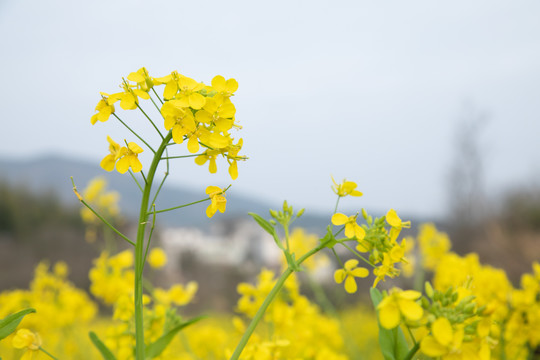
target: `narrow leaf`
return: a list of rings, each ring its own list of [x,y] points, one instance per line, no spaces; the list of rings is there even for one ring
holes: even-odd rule
[[[154,358],[160,355],[165,349],[173,339],[176,334],[181,330],[186,327],[195,323],[204,318],[206,316],[200,316],[194,318],[175,327],[168,332],[164,335],[163,335],[154,342],[148,345],[146,348],[145,354],[147,358]]]
[[[389,330],[382,327],[379,321],[379,342],[382,354],[385,360],[401,360],[405,358],[409,352],[408,344],[402,331],[399,326]],[[370,295],[375,309],[377,309],[378,304],[383,300],[383,296],[379,290],[375,288],[370,288]]]
[[[249,212],[248,214],[253,217],[256,222],[267,232],[271,235],[272,235],[276,244],[279,248],[283,250],[284,249],[282,244],[277,235],[274,227],[266,220],[257,214]]]
[[[37,312],[34,308],[29,308],[10,315],[1,320],[0,321],[0,340],[5,338],[15,331],[17,327],[24,317],[28,314]]]
[[[257,214],[249,212],[248,214],[253,217],[256,222],[267,232],[272,235],[275,233],[275,230],[273,226],[266,220]]]
[[[108,348],[98,337],[95,333],[91,331],[89,334],[89,336],[92,342],[101,354],[104,360],[116,360],[115,356],[113,354]]]

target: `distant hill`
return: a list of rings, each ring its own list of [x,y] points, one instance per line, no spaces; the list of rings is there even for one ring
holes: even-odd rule
[[[0,179],[14,185],[28,187],[29,191],[37,193],[46,192],[52,192],[58,196],[65,205],[79,207],[78,202],[72,191],[70,177],[73,176],[80,191],[84,188],[93,177],[102,176],[108,181],[108,189],[118,191],[120,195],[120,206],[124,215],[135,220],[138,215],[141,193],[129,175],[122,175],[115,172],[107,173],[95,163],[81,161],[59,156],[45,156],[24,160],[0,159]],[[227,193],[227,211],[223,214],[219,214],[218,220],[231,220],[248,217],[248,212],[254,212],[266,217],[270,206],[263,202],[243,195],[232,188]],[[159,221],[163,226],[193,226],[203,228],[211,223],[203,213],[207,203],[195,205],[201,211],[179,210],[160,214]],[[165,185],[158,199],[158,208],[167,208],[201,199],[201,189],[178,188]],[[318,232],[322,231],[328,220],[328,216],[310,215],[306,214],[298,224]]]

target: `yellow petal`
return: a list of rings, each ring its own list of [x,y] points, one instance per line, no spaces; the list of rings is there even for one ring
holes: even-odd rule
[[[332,224],[337,226],[345,224],[348,220],[348,216],[345,215],[340,213],[337,213],[333,215],[331,220]]]
[[[350,259],[344,263],[344,268],[349,271],[357,267],[358,263],[359,263],[358,260],[354,259]]]
[[[215,214],[216,210],[211,206],[213,205],[209,205],[206,210],[206,214],[208,218],[213,218],[211,217]]]
[[[127,156],[125,156],[118,160],[118,161],[116,165],[116,168],[119,173],[123,174],[127,172],[130,166],[130,164],[129,160]]]
[[[199,145],[198,138],[194,135],[193,135],[189,138],[187,146],[189,152],[192,153],[196,153],[198,152],[200,147]]]
[[[100,164],[100,165],[104,170],[109,171],[109,172],[114,170],[115,164],[115,156],[113,155],[106,155],[108,156],[104,157]]]
[[[135,173],[140,172],[142,169],[142,165],[140,161],[137,156],[133,155],[128,157],[130,166]]]
[[[220,75],[218,75],[214,77],[211,82],[212,86],[216,91],[220,92],[225,90],[226,82],[224,77]]]
[[[432,325],[432,332],[434,337],[438,343],[444,346],[448,346],[451,342],[453,337],[453,332],[452,327],[448,319],[441,317],[436,320]]]
[[[226,80],[226,88],[227,92],[232,93],[234,93],[238,88],[238,82],[233,78]]]
[[[163,95],[165,99],[171,99],[176,95],[178,88],[176,81],[173,79],[166,83]]]
[[[390,209],[387,213],[386,215],[386,219],[387,223],[393,227],[400,228],[401,226],[401,220],[394,209]]]
[[[198,93],[194,93],[190,95],[189,96],[189,104],[192,108],[197,110],[202,108],[205,105],[206,99],[204,96]]]
[[[446,354],[448,352],[447,348],[438,343],[433,336],[427,336],[422,340],[421,345],[421,351],[425,354],[431,357],[439,357]]]
[[[235,180],[238,176],[238,169],[237,162],[235,159],[229,167],[229,173],[231,177],[232,180]]]
[[[141,83],[145,81],[145,80],[144,76],[137,72],[133,72],[129,74],[127,78],[129,78],[127,79],[134,82]]]
[[[385,306],[379,309],[379,319],[381,326],[387,329],[392,329],[399,325],[400,321],[400,314],[399,310],[395,304],[390,302]],[[380,303],[383,304],[383,302]]]
[[[334,278],[335,282],[339,284],[343,282],[345,280],[346,274],[345,270],[341,269],[339,269],[334,272]]]
[[[137,154],[142,153],[143,151],[143,149],[138,145],[134,142],[129,142],[128,144],[128,148],[133,152]]]
[[[345,280],[345,290],[349,293],[355,293],[357,290],[357,285],[355,280],[353,276],[347,276]]]
[[[351,274],[355,277],[365,278],[366,277],[369,275],[369,271],[365,268],[356,268],[351,271]]]
[[[421,306],[414,301],[410,300],[398,299],[398,305],[401,312],[407,319],[412,321],[416,321],[421,319],[423,315],[423,310]]]

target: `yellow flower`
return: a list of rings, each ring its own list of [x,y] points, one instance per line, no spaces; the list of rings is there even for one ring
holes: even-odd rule
[[[337,184],[335,180],[334,180],[332,176],[332,180],[334,184],[332,187],[332,189],[338,196],[343,197],[349,195],[353,196],[358,197],[363,195],[363,193],[357,190],[356,191],[357,184],[353,182],[344,180],[341,184]]]
[[[12,346],[17,349],[26,349],[26,351],[20,360],[31,360],[37,352],[39,352],[42,342],[40,337],[38,334],[31,331],[23,328],[18,330],[12,340]]]
[[[224,191],[220,188],[216,186],[208,186],[206,190],[206,194],[208,194],[211,200],[211,204],[206,208],[206,214],[210,219],[218,210],[222,213],[224,213],[226,206],[226,200]]]
[[[104,170],[109,171],[109,172],[114,170],[116,161],[119,157],[121,148],[120,145],[113,141],[111,137],[107,135],[107,140],[109,143],[109,148],[110,154],[104,157],[100,164],[100,165]]]
[[[425,354],[432,357],[440,357],[445,355],[452,351],[458,353],[462,345],[464,334],[463,329],[453,330],[452,326],[449,320],[444,317],[441,317],[435,320],[431,326],[432,335],[429,335],[424,338],[421,343],[421,351]],[[457,358],[462,358],[461,356]]]
[[[392,227],[390,231],[390,237],[391,241],[395,242],[402,228],[410,228],[411,226],[411,222],[409,221],[403,222],[394,209],[391,209],[387,212],[386,217],[386,222]]]
[[[167,256],[163,249],[159,248],[153,248],[150,252],[148,259],[148,261],[149,265],[153,268],[160,268],[166,265],[167,261]]]
[[[212,79],[211,83],[213,88],[219,93],[223,95],[228,96],[232,95],[238,88],[238,84],[236,80],[233,78],[227,80],[223,77],[224,76],[218,75]]]
[[[335,271],[334,276],[335,281],[339,284],[345,281],[345,290],[349,293],[355,293],[357,289],[357,285],[354,278],[357,277],[364,278],[369,275],[369,271],[365,268],[357,267],[359,261],[355,259],[349,259],[345,264],[343,269],[339,269]]]
[[[373,286],[374,288],[380,280],[385,281],[385,277],[388,276],[391,278],[393,278],[399,274],[399,269],[394,268],[394,263],[391,257],[388,253],[384,253],[383,258],[382,264],[373,270],[373,272],[376,276]]]
[[[91,118],[91,124],[93,125],[99,120],[100,122],[104,122],[108,120],[110,116],[115,110],[114,105],[108,103],[108,98],[104,96],[98,103],[95,109],[98,113],[93,115]],[[108,94],[104,94],[102,95],[106,95]]]
[[[332,216],[331,223],[337,226],[341,225],[345,225],[345,235],[349,238],[357,237],[356,238],[359,242],[364,238],[365,234],[365,230],[359,226],[356,222],[357,215],[347,217],[345,214],[337,213]]]
[[[116,168],[119,173],[123,174],[129,170],[130,166],[134,173],[142,171],[142,165],[138,157],[139,153],[143,152],[143,149],[134,142],[129,142],[127,148],[123,146],[120,152],[120,158],[116,164]]]
[[[421,297],[421,293],[413,290],[402,291],[399,289],[393,289],[390,295],[384,298],[380,303],[377,308],[379,311],[379,319],[381,326],[387,329],[392,329],[399,325],[402,317],[411,321],[417,321],[421,319],[423,315],[423,309],[416,301]]]

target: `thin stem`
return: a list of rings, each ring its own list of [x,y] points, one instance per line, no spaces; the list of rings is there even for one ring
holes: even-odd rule
[[[174,210],[178,209],[192,205],[203,202],[211,200],[211,198],[207,198],[200,200],[186,204],[170,208],[161,210],[155,211],[155,213],[160,213]]]
[[[50,357],[51,358],[55,360],[58,360],[58,358],[57,358],[44,349],[45,348],[39,347],[39,351],[40,350]]]
[[[132,241],[118,230],[110,223],[104,218],[85,201],[84,200],[78,192],[76,187],[74,181],[73,177],[71,177],[72,184],[73,186],[73,190],[81,203],[87,207],[90,210],[106,225],[113,231],[129,243],[135,246],[135,243]]]
[[[140,274],[142,274],[145,239],[145,232],[148,214],[148,204],[152,185],[155,174],[162,155],[167,145],[172,137],[172,133],[170,131],[162,142],[159,148],[155,153],[147,175],[145,188],[142,196],[135,249],[135,277],[134,281],[135,301],[135,332],[136,347],[135,354],[136,360],[145,360],[145,355],[144,331],[143,316],[143,288]]]
[[[193,202],[186,204],[170,208],[166,209],[158,210],[154,212],[157,213],[155,214],[169,211],[174,210],[192,205],[203,202],[211,200],[211,198],[209,197],[207,198]],[[227,188],[223,189],[224,190],[220,193],[224,193],[233,185],[229,185]]]
[[[142,194],[143,190],[143,189],[133,173],[131,169],[129,169],[129,172],[131,176],[136,183],[138,187]]]
[[[111,113],[131,132],[141,141],[155,154],[157,152],[144,140],[133,130],[123,121],[114,113]]]
[[[152,200],[151,205],[152,206],[154,207],[154,213],[155,211],[155,202],[162,188],[165,181],[169,174],[168,160],[167,162],[167,170]]]
[[[161,103],[162,105],[163,103],[163,102],[155,90],[153,86],[152,88],[152,92],[153,91],[155,95]]]
[[[250,337],[263,316],[268,307],[279,292],[283,286],[288,277],[294,272],[290,266],[282,273],[282,274],[272,289],[255,315],[242,337],[230,359],[231,360],[238,360]],[[328,240],[321,243],[300,258],[296,263],[297,267],[305,260],[325,247],[331,240]]]
[[[355,250],[353,249],[343,242],[341,244],[351,252],[363,261],[372,267],[375,268],[375,265],[374,265],[369,261],[362,256],[362,255]]]
[[[420,347],[420,343],[417,342],[413,347],[407,354],[404,358],[403,360],[411,360],[416,353],[419,349]]]
[[[137,106],[139,109],[145,116],[150,122],[158,133],[162,139],[163,140],[164,138],[161,132],[152,120],[146,113],[139,105],[137,102]]]
[[[335,206],[333,214],[337,213],[337,211],[339,203],[341,196],[338,195],[338,196]]]
[[[409,326],[407,324],[406,327],[408,331],[410,338],[411,336],[411,340],[412,340],[414,345],[416,345],[417,342]]]
[[[141,176],[142,176],[145,183],[145,184],[149,184],[148,183],[143,171],[141,171]]]
[[[147,257],[151,241],[151,240],[155,226],[156,213],[155,210],[155,203],[153,206],[154,211],[153,212],[153,218],[152,225],[150,231],[149,237],[148,239],[146,248],[143,261],[143,265],[140,276],[142,277],[142,271],[144,271],[144,267],[146,262]]]
[[[331,249],[335,257],[342,268],[344,268],[344,265],[337,253],[335,249],[334,248],[333,246],[332,249]]]
[[[195,157],[197,156],[204,155],[204,153],[200,153],[202,154],[194,154],[178,156],[162,157],[162,159],[169,159],[186,158]]]
[[[152,102],[160,114],[161,114],[161,110],[155,102],[153,98],[150,96],[150,98]]]

